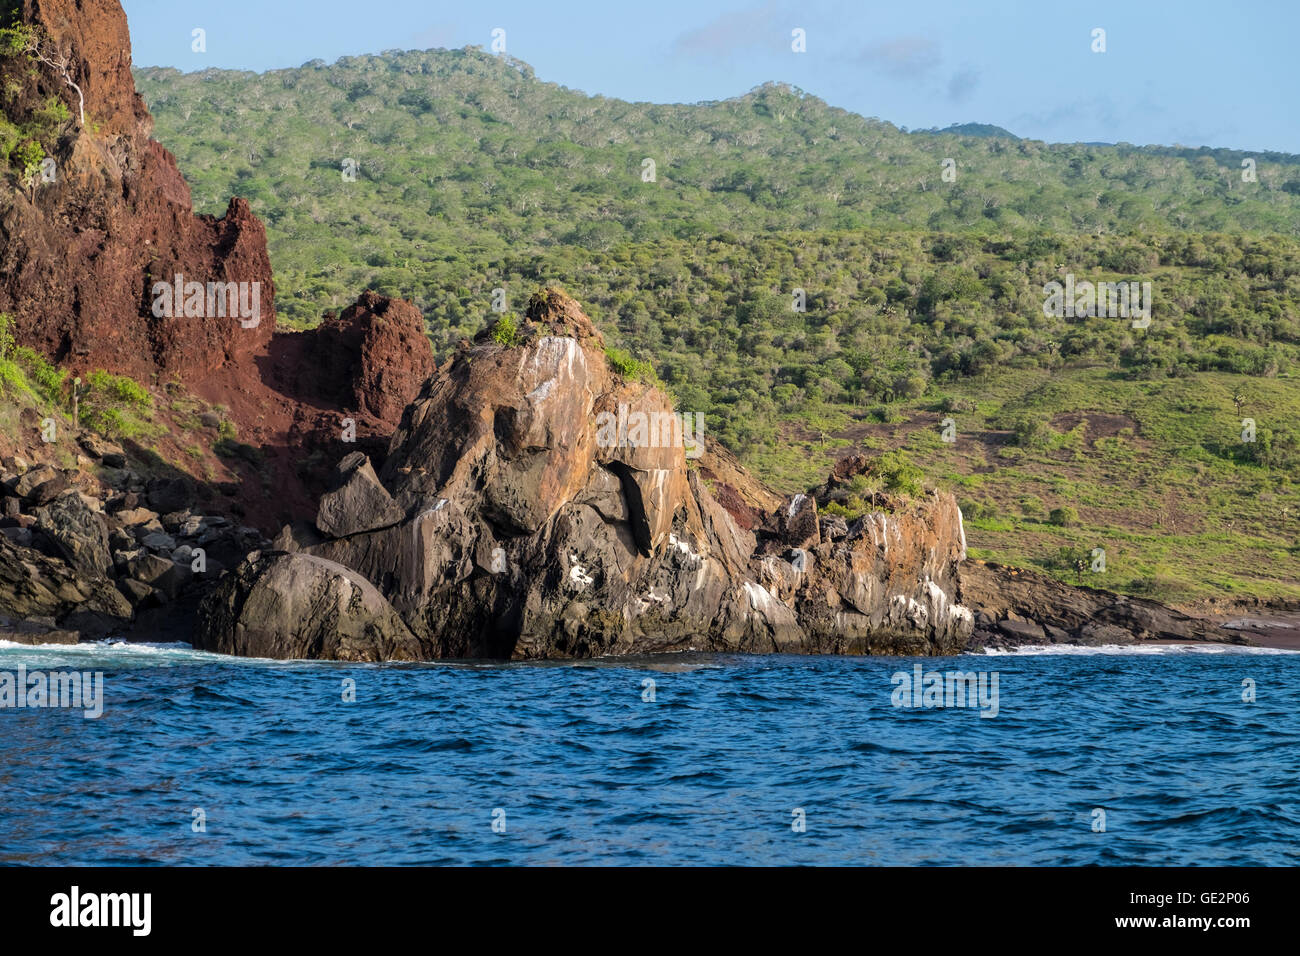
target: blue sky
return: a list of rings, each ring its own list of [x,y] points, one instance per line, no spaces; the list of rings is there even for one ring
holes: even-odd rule
[[[166,65],[188,71],[212,67],[264,70],[387,50],[491,44],[493,28],[504,28],[507,52],[531,64],[540,78],[593,94],[658,102],[692,102],[736,96],[768,80],[788,82],[843,108],[912,128],[985,121],[1046,141],[1095,141],[1219,146],[1300,153],[1300,75],[1291,46],[1300,32],[1298,0],[1092,0],[978,0],[857,0],[532,0],[441,2],[407,0],[123,0],[132,33],[135,65]],[[191,51],[191,30],[206,30],[207,53]],[[807,53],[791,52],[791,30],[805,30]],[[1093,29],[1106,30],[1106,53],[1091,52]]]

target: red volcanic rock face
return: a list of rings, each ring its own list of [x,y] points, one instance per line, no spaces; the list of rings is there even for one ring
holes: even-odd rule
[[[431,346],[425,332],[423,316],[412,303],[367,291],[338,317],[328,319],[308,335],[313,339],[305,351],[314,366],[310,373],[320,384],[322,396],[345,408],[355,409],[396,426],[406,405],[412,401],[435,368]]]
[[[74,122],[55,150],[55,181],[38,183],[32,192],[15,190],[0,197],[0,310],[12,314],[16,339],[75,369],[103,368],[144,378],[153,373],[193,381],[266,345],[275,327],[274,291],[264,229],[244,200],[232,200],[224,218],[194,215],[189,190],[171,155],[149,137],[153,123],[133,85],[126,18],[116,0],[23,0],[22,20],[43,29],[57,48],[71,53],[72,73],[85,94],[86,128],[77,124],[77,95],[46,66],[29,76],[23,61],[9,60],[5,79],[21,78],[21,93],[5,104],[11,119],[21,119],[52,94],[64,98]],[[180,275],[181,297],[173,292]]]
[[[142,99],[135,90],[131,69],[131,46],[126,17],[117,0],[21,0],[20,17],[26,23],[40,25],[63,48],[71,47],[75,52],[72,65],[73,78],[83,90],[87,119],[94,117],[105,134],[133,136],[143,126],[147,137],[153,123]],[[77,106],[76,94],[70,90],[59,89],[75,116]]]
[[[51,151],[57,165],[53,181],[0,189],[0,311],[12,315],[14,336],[74,372],[102,368],[156,384],[178,381],[206,402],[223,405],[241,444],[254,449],[256,464],[228,456],[227,466],[243,477],[242,520],[274,531],[283,522],[314,515],[316,498],[338,459],[360,449],[379,460],[403,411],[435,368],[422,317],[414,305],[368,292],[336,319],[309,333],[275,333],[274,289],[264,227],[243,199],[232,199],[224,216],[194,215],[189,189],[171,154],[150,137],[153,122],[134,87],[126,17],[116,0],[20,0],[19,17],[46,35],[53,49],[69,57],[71,77],[85,95],[86,125],[78,123],[78,96],[56,71],[19,57],[0,60],[0,82],[19,91],[3,101],[6,116],[22,122],[53,95],[67,103],[72,118]]]

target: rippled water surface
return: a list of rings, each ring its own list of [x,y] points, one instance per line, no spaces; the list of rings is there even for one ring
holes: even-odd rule
[[[912,670],[915,659],[698,656],[563,664],[361,666],[233,660],[174,647],[99,644],[64,648],[0,646],[0,669],[103,671],[105,711],[98,720],[67,710],[0,709],[0,863],[91,864],[1300,864],[1300,655],[1178,648],[1155,652],[997,655],[922,660],[924,669],[998,672],[998,715],[982,719],[977,708],[896,708],[891,675]],[[1244,679],[1254,680],[1257,701],[1242,702]],[[1096,807],[1105,810],[1105,832],[1093,832]],[[202,809],[207,831],[193,832],[194,809]],[[794,832],[795,809],[802,809],[807,832]],[[348,679],[355,682],[355,703],[342,700]]]

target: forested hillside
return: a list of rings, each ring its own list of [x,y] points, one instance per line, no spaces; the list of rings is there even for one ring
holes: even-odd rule
[[[282,321],[308,326],[367,287],[415,300],[440,355],[491,323],[494,289],[517,311],[540,283],[561,284],[585,306],[613,344],[652,366],[685,410],[703,412],[710,432],[785,491],[808,486],[848,447],[901,451],[898,474],[909,473],[908,459],[964,497],[976,553],[1041,564],[1069,577],[1074,551],[1109,546],[1106,586],[1177,599],[1220,593],[1300,594],[1296,470],[1300,462],[1300,405],[1294,377],[1300,346],[1300,157],[1224,150],[1054,145],[1012,138],[989,126],[908,133],[771,84],[723,103],[663,106],[592,97],[538,80],[525,64],[471,49],[358,57],[271,73],[136,71],[162,142],[176,153],[200,210],[220,213],[229,194],[247,196],[268,227]],[[1122,318],[1045,317],[1043,284],[1070,274],[1081,280],[1151,282],[1152,324],[1143,329]],[[1240,440],[1245,417],[1257,421],[1256,441]],[[940,440],[943,420],[952,419],[956,442]],[[1256,182],[1242,181],[1246,158],[1255,160]],[[954,159],[955,181],[945,181],[943,160]],[[1224,554],[1253,556],[1225,567]]]
[[[605,252],[624,242],[734,234],[745,237],[785,230],[907,228],[1000,234],[1039,231],[1096,234],[1189,230],[1300,234],[1300,156],[1232,152],[1056,145],[978,135],[907,134],[888,123],[851,114],[787,87],[767,86],[730,101],[695,105],[636,104],[587,95],[538,80],[525,64],[470,49],[356,57],[261,74],[209,70],[185,75],[170,69],[139,69],[136,80],[157,120],[156,136],[175,152],[201,210],[219,213],[230,190],[250,199],[271,224],[278,270],[310,301],[286,303],[289,319],[314,321],[321,296],[347,296],[360,277],[405,290],[428,310],[439,303],[423,299],[430,263],[564,245]],[[1241,160],[1255,159],[1257,182],[1243,183]],[[944,159],[955,161],[955,182],[942,181]],[[356,160],[356,182],[344,181],[343,164]],[[655,182],[643,182],[643,162],[653,159]]]

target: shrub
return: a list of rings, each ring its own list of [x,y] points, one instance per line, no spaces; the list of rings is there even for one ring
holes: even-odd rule
[[[125,376],[117,376],[100,370],[90,373],[81,406],[81,419],[85,426],[112,438],[130,438],[143,434],[149,428],[140,418],[152,412],[153,402],[149,394],[140,384]]]
[[[60,126],[71,119],[71,115],[66,103],[56,96],[50,96],[41,107],[33,112],[33,119],[39,126],[47,128]]]
[[[1030,449],[1041,449],[1049,446],[1055,433],[1045,420],[1034,418],[1024,418],[1015,422],[1012,429],[1014,442],[1018,447]]]
[[[997,517],[998,513],[997,507],[990,503],[968,499],[964,499],[959,502],[959,507],[965,519],[974,521],[991,519]]]
[[[1053,509],[1048,516],[1049,523],[1062,527],[1070,527],[1078,525],[1079,521],[1079,516],[1077,512],[1073,507],[1067,506],[1064,506]]]
[[[50,363],[42,355],[29,348],[21,347],[14,350],[14,356],[26,369],[28,379],[37,393],[52,403],[61,406],[64,402],[64,393],[67,374],[65,370],[57,368]]]
[[[10,152],[10,163],[18,171],[20,179],[25,183],[33,180],[40,170],[40,166],[46,155],[42,146],[34,140],[29,139],[22,142]]]
[[[1077,583],[1081,583],[1083,576],[1089,569],[1091,565],[1091,556],[1090,552],[1074,547],[1062,547],[1057,552],[1045,559],[1044,564],[1047,569],[1067,572],[1073,575]]]
[[[1037,496],[1025,496],[1020,499],[1020,503],[1022,514],[1027,518],[1035,520],[1040,520],[1045,514],[1043,502]]]
[[[625,378],[634,379],[648,378],[653,377],[653,368],[649,362],[637,360],[626,351],[610,347],[606,347],[605,354],[612,369]]]
[[[29,390],[28,384],[20,369],[10,360],[0,359],[0,391],[13,392],[25,392]]]
[[[967,398],[944,395],[939,402],[939,410],[947,413],[968,412],[972,412],[976,411],[976,402]]]
[[[923,492],[923,471],[902,451],[890,451],[881,456],[876,463],[876,473],[882,477],[886,490],[911,496],[920,496]]]
[[[491,336],[494,342],[506,347],[512,347],[518,343],[518,329],[512,314],[506,313],[501,316],[492,329]]]
[[[88,380],[92,395],[136,410],[147,411],[152,409],[153,403],[149,393],[138,383],[126,376],[114,375],[102,370],[90,373]]]
[[[918,398],[924,394],[927,387],[927,380],[923,375],[915,372],[896,376],[892,383],[892,391],[896,399],[907,400]]]

